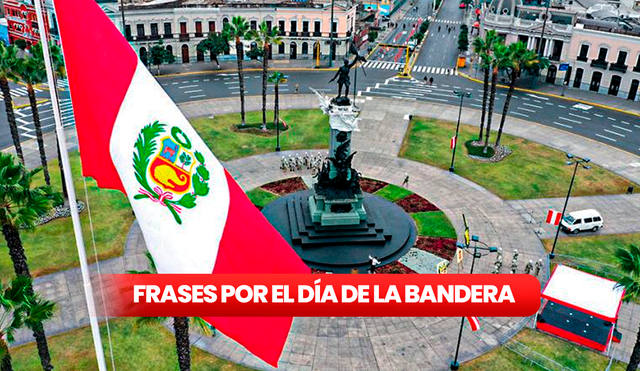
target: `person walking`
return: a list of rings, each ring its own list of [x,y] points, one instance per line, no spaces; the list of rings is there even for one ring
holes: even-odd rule
[[[430,85],[433,85],[433,81],[434,81],[433,77],[430,77],[429,80]]]
[[[409,182],[409,177],[408,173],[405,173],[405,177],[401,186],[403,187],[407,186],[408,188]]]
[[[425,75],[423,79],[423,80],[426,86],[428,83],[428,77]]]
[[[380,262],[377,258],[377,257],[369,255],[369,259],[370,265],[368,270],[369,274],[374,274],[375,272],[376,266],[380,264]]]
[[[438,26],[438,32],[442,31],[441,30],[441,26]]]
[[[299,90],[299,85],[297,82],[295,85],[295,93],[298,94]]]

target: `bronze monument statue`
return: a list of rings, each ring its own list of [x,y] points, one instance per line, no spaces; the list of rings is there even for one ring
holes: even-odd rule
[[[344,64],[338,70],[333,78],[328,82],[333,82],[337,77],[338,89],[338,94],[335,99],[338,104],[344,100],[348,105],[348,95],[350,83],[350,71],[353,66],[359,61],[366,62],[366,58],[357,54],[352,62],[350,63],[348,58],[344,58]],[[342,97],[342,91],[343,85],[345,88],[345,94],[343,99],[339,99]]]

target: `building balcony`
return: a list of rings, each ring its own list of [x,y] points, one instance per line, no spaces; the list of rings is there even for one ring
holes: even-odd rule
[[[291,31],[289,34],[289,36],[298,36],[298,32],[296,31]]]
[[[165,39],[172,39],[174,37],[173,34],[164,34],[163,37]]]
[[[612,63],[609,67],[609,70],[614,71],[623,72],[621,73],[626,73],[628,66],[623,64]]]
[[[195,37],[203,37],[203,33],[201,32],[196,32],[195,35]]]
[[[306,37],[310,36],[310,32],[306,31],[303,31],[301,34],[301,36]]]
[[[549,60],[554,61],[560,61],[560,55],[551,55],[553,56],[549,56]]]
[[[593,59],[591,62],[591,67],[601,68],[603,69],[607,69],[609,63],[603,60]]]
[[[319,31],[315,31],[314,33],[313,31],[313,36],[316,37],[321,37],[322,35],[323,34]]]
[[[587,62],[588,61],[588,57],[586,56],[578,56],[576,59],[579,61],[583,62]]]
[[[182,41],[189,41],[190,39],[189,34],[187,33],[183,34],[180,34],[179,36],[179,40]]]

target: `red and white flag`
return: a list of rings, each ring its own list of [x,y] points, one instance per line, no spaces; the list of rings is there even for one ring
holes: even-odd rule
[[[546,221],[547,224],[555,225],[559,225],[562,215],[561,213],[552,209],[549,209],[547,214]]]
[[[466,317],[470,325],[472,331],[474,332],[480,329],[480,325],[479,320],[477,317]]]
[[[450,138],[450,149],[454,149],[456,145],[457,138],[458,137],[454,136]]]
[[[120,190],[127,194],[159,273],[237,273],[310,273],[309,269],[280,235],[251,203],[242,190],[213,154],[174,103],[139,60],[136,53],[94,0],[54,0],[72,97],[84,176],[94,177],[100,187]],[[271,365],[276,366],[287,338],[292,321],[291,317],[265,318],[212,318],[205,318],[218,329],[244,346],[251,352]]]

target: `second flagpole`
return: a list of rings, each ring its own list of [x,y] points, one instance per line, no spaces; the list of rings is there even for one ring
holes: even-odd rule
[[[61,150],[60,152],[64,171],[64,177],[68,192],[69,204],[80,263],[81,272],[93,339],[99,371],[107,371],[107,369],[94,300],[92,287],[83,236],[82,228],[79,216],[75,191],[64,131],[60,114],[58,98],[51,63],[48,40],[46,35],[48,31],[43,29],[44,21],[43,8],[40,0],[35,0],[35,5],[45,65],[56,129],[56,133]]]

